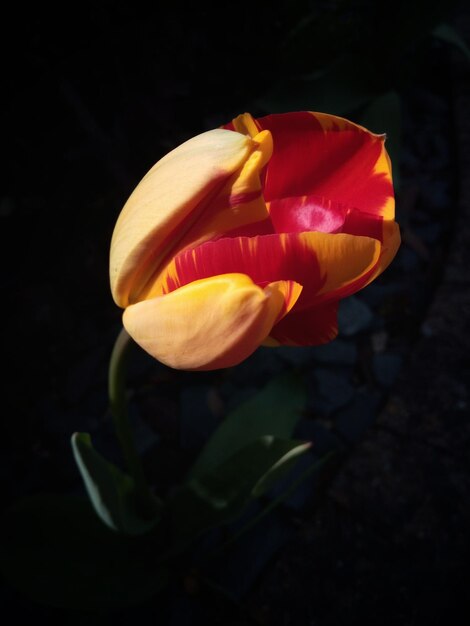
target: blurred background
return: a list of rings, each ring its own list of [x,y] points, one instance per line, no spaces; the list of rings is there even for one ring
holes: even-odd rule
[[[442,624],[454,611],[467,609],[464,585],[468,580],[467,510],[454,502],[468,495],[468,461],[462,456],[442,484],[441,466],[424,471],[419,455],[410,476],[402,475],[393,496],[399,500],[406,480],[440,483],[437,501],[432,494],[418,505],[416,491],[408,495],[409,517],[391,506],[388,523],[375,514],[373,500],[354,512],[348,495],[366,478],[370,496],[381,475],[381,450],[396,448],[385,436],[408,410],[398,403],[396,422],[390,415],[389,397],[401,386],[416,344],[433,333],[425,314],[444,276],[458,218],[459,195],[469,171],[462,171],[460,150],[462,117],[456,117],[456,101],[469,90],[469,11],[465,2],[397,2],[382,4],[368,0],[296,1],[208,7],[180,2],[143,8],[129,3],[83,3],[49,10],[40,5],[5,21],[2,131],[6,168],[0,199],[0,230],[4,293],[5,392],[1,464],[5,504],[38,492],[80,492],[81,483],[70,452],[69,437],[76,430],[91,432],[99,450],[117,459],[107,407],[106,374],[110,351],[120,328],[120,312],[111,300],[108,281],[109,242],[117,215],[134,186],[161,156],[195,134],[219,126],[245,110],[257,115],[307,109],[343,115],[377,132],[387,132],[397,194],[397,216],[405,242],[395,262],[382,278],[342,309],[340,339],[324,349],[261,351],[234,371],[196,375],[171,372],[139,355],[131,376],[138,443],[153,481],[164,492],[177,482],[223,415],[283,370],[296,367],[309,389],[309,400],[300,435],[313,438],[315,454],[340,449],[344,463],[365,443],[383,406],[389,415],[381,420],[381,441],[368,457],[371,469],[362,474],[354,468],[312,499],[312,485],[283,511],[281,536],[294,537],[294,563],[282,550],[286,540],[273,537],[249,576],[242,557],[225,582],[232,600],[208,595],[194,600],[183,589],[173,592],[163,624],[353,624],[372,615],[386,624]],[[462,377],[449,421],[460,429],[467,411],[468,360],[458,358],[448,378]],[[5,593],[20,615],[82,623],[82,615],[44,610],[9,591]],[[408,543],[394,533],[413,518],[413,503],[421,512]],[[425,446],[425,455],[443,440],[437,426]],[[129,623],[131,613],[120,617],[101,616],[101,623]],[[456,276],[456,290],[464,290],[464,275]],[[454,457],[453,442],[445,451],[446,459]],[[139,620],[158,615],[150,609]],[[439,509],[438,519],[425,508]]]

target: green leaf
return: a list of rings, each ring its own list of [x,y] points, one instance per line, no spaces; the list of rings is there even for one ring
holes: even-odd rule
[[[315,473],[321,471],[325,464],[330,461],[335,452],[331,451],[313,463],[282,492],[268,503],[262,510],[253,517],[233,535],[229,539],[223,543],[218,552],[223,550],[228,546],[234,543],[244,534],[252,528],[281,504],[298,489],[301,484],[310,476]]]
[[[455,30],[455,29],[448,24],[444,23],[441,23],[433,29],[432,34],[437,38],[441,40],[454,46],[462,52],[466,59],[470,62],[470,50],[463,39]]]
[[[72,446],[75,460],[82,476],[89,498],[98,516],[108,527],[116,531],[133,535],[147,532],[155,526],[158,517],[149,518],[138,510],[137,499],[132,478],[107,461],[95,451],[92,445],[90,435],[86,433],[75,433],[72,437]]]
[[[378,134],[386,133],[386,147],[391,159],[393,168],[393,176],[394,184],[396,189],[400,188],[400,169],[402,130],[402,114],[401,99],[398,93],[394,91],[388,91],[374,99],[367,107],[362,114],[360,122],[363,125],[369,130]]]
[[[158,563],[157,546],[147,537],[132,537],[118,534],[105,527],[96,516],[87,499],[70,496],[38,495],[17,503],[4,514],[1,521],[0,544],[1,555],[0,566],[3,575],[8,582],[36,601],[58,607],[91,610],[127,606],[142,602],[156,593],[165,586],[169,574]]]
[[[269,383],[256,395],[235,409],[227,416],[208,441],[189,473],[189,478],[197,478],[204,475],[242,448],[264,435],[270,435],[280,438],[290,438],[306,403],[306,390],[297,376],[290,374],[276,377]]]
[[[286,451],[258,481],[252,490],[252,497],[258,497],[262,495],[267,491],[285,474],[291,469],[292,469],[299,457],[311,448],[311,442],[302,442],[292,447],[286,446]],[[295,444],[295,442],[283,442],[286,443],[290,443]]]
[[[204,474],[192,479],[174,494],[169,504],[169,509],[172,520],[176,543],[181,542],[186,543],[202,532],[210,528],[235,519],[251,499],[258,496],[276,479],[283,473],[292,467],[293,462],[310,448],[310,442],[282,439],[271,436],[263,436],[234,453],[231,457]]]

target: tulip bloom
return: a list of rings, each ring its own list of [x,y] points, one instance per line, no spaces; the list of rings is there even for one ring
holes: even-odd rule
[[[137,186],[124,207],[116,223],[111,246],[110,271],[112,293],[116,303],[124,309],[123,325],[138,344],[161,362],[178,369],[207,370],[237,365],[262,345],[317,345],[331,341],[337,334],[337,311],[339,301],[367,285],[391,263],[400,243],[399,229],[394,220],[394,199],[390,161],[384,146],[384,138],[344,119],[322,113],[296,112],[253,119],[249,114],[241,115],[223,128],[209,131],[190,139],[158,161]]]

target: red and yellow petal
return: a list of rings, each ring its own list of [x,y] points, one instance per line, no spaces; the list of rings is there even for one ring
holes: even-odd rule
[[[191,220],[181,226],[177,237],[172,238],[171,243],[163,257],[153,260],[153,265],[149,266],[146,283],[141,286],[138,295],[140,300],[150,298],[161,293],[153,287],[159,283],[159,277],[166,273],[166,267],[177,254],[183,250],[193,248],[206,241],[215,240],[225,236],[250,236],[274,232],[262,193],[260,174],[272,154],[272,140],[269,131],[262,131],[252,139],[253,150],[239,169],[230,176],[216,193],[209,196],[200,209],[191,213]]]
[[[224,128],[235,131],[248,136],[254,137],[260,132],[261,128],[257,122],[257,120],[248,113],[244,113],[239,115],[235,118],[231,122],[224,126]]]
[[[247,236],[270,232],[274,232],[266,205],[263,196],[260,175],[271,157],[273,149],[271,134],[267,131],[262,131],[253,137],[254,149],[241,168],[230,176],[216,198],[211,202],[172,252],[172,256],[185,248],[194,247],[205,241],[217,239],[225,235],[234,236],[243,234]]]
[[[269,130],[273,137],[274,153],[266,169],[264,184],[264,195],[267,203],[288,198],[302,198],[306,196],[325,197],[333,202],[352,207],[391,220],[394,212],[394,198],[390,163],[384,145],[384,136],[371,133],[364,128],[337,116],[308,112],[296,112],[266,116],[255,120],[256,129]]]
[[[282,280],[268,283],[268,285],[264,287],[264,291],[269,294],[271,291],[275,291],[283,295],[284,301],[276,319],[275,323],[277,323],[290,313],[297,302],[303,290],[303,286],[295,281],[289,280]]]
[[[276,231],[293,232],[302,232],[307,229],[328,233],[346,234],[356,236],[374,238],[382,244],[379,260],[375,269],[363,283],[362,287],[370,282],[382,272],[393,259],[400,245],[400,231],[398,225],[392,220],[386,220],[380,216],[368,213],[333,202],[327,199],[313,196],[300,198],[286,198],[269,203],[271,221]]]
[[[375,270],[379,261],[381,252],[381,243],[373,238],[361,236],[355,236],[343,233],[337,234],[315,233],[308,233],[315,248],[316,253],[321,265],[324,281],[321,288],[317,293],[315,297],[309,300],[309,304],[335,300],[336,299],[354,293],[363,287],[368,278]]]
[[[168,266],[165,274],[154,287],[154,294],[168,293],[189,283],[221,273],[242,273],[247,275],[260,287],[277,280],[292,280],[302,285],[303,289],[296,306],[296,311],[309,306],[313,302],[333,298],[338,290],[348,289],[353,293],[376,267],[380,255],[380,242],[372,238],[340,234],[311,232],[276,234],[253,237],[224,238],[216,241],[207,242],[194,249],[188,249],[179,254]]]
[[[124,307],[138,299],[147,282],[163,258],[184,236],[207,206],[220,192],[231,175],[240,169],[257,146],[249,137],[221,129],[217,129],[202,134],[187,141],[161,159],[145,176],[131,195],[118,218],[112,238],[110,260],[110,277],[113,296],[117,304]]]
[[[274,324],[292,308],[302,288],[289,282],[276,282],[268,285],[263,289],[255,285],[248,276],[241,274],[226,274],[194,282],[166,295],[143,301],[128,307],[123,314],[124,326],[134,340],[145,350],[161,362],[173,368],[189,370],[209,370],[229,367],[238,364],[255,351],[270,332]]]
[[[400,229],[398,224],[393,221],[383,221],[383,241],[381,249],[381,253],[377,264],[373,271],[368,278],[364,285],[365,286],[371,282],[385,270],[394,258],[399,248],[401,241]]]

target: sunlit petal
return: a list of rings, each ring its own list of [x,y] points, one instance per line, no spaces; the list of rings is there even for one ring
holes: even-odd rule
[[[303,286],[303,291],[296,304],[296,311],[309,306],[312,302],[334,297],[337,291],[347,289],[353,292],[360,288],[359,284],[374,270],[380,255],[380,242],[369,237],[311,232],[251,237],[227,238],[205,243],[195,249],[184,251],[173,260],[160,284],[160,293],[170,292],[194,281],[221,273],[242,273],[248,275],[257,284],[262,286],[277,280],[293,280]]]
[[[256,146],[250,138],[240,134],[218,129],[197,136],[184,143],[161,159],[145,176],[131,195],[117,220],[111,245],[110,266],[111,287],[115,301],[122,307],[136,300],[159,261],[184,235],[214,197],[218,195],[228,178],[243,165]]]
[[[124,326],[137,343],[154,357],[171,367],[189,370],[208,370],[234,366],[249,356],[268,335],[276,321],[282,317],[294,303],[300,291],[299,287],[281,282],[270,284],[263,289],[253,284],[249,277],[242,274],[227,274],[193,282],[167,295],[140,302],[130,306],[125,310],[123,318]]]
[[[256,119],[258,128],[270,130],[273,136],[274,152],[267,168],[264,193],[266,201],[308,196],[325,197],[332,201],[389,219],[393,219],[394,205],[390,163],[384,147],[385,136],[372,133],[360,126],[336,116],[319,113],[298,112],[272,115]]]

